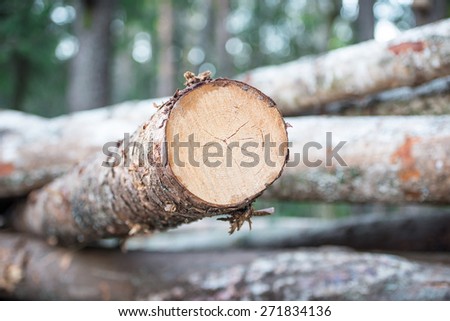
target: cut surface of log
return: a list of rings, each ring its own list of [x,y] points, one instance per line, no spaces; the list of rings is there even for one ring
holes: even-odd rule
[[[186,189],[196,196],[207,202],[218,205],[237,204],[255,196],[265,189],[267,184],[272,182],[278,177],[285,162],[286,152],[278,153],[278,148],[272,148],[268,151],[273,164],[265,162],[264,136],[269,135],[272,142],[286,142],[287,138],[284,122],[276,108],[270,108],[274,103],[258,91],[240,83],[226,80],[219,80],[213,83],[206,84],[194,91],[189,92],[178,100],[173,107],[167,126],[167,139],[169,144],[168,157],[169,164],[175,176]],[[188,142],[190,135],[200,147],[193,151],[195,163],[189,160],[189,148],[179,149],[174,146],[177,139],[182,142]],[[253,147],[254,159],[248,157],[241,149],[256,142],[257,146]],[[205,151],[216,156],[212,159],[205,159]],[[184,166],[177,166],[177,160]]]
[[[107,158],[101,155],[77,165],[73,170],[39,190],[31,193],[25,206],[19,209],[14,217],[16,228],[46,237],[53,243],[83,243],[111,236],[122,236],[131,235],[142,231],[163,230],[206,217],[223,214],[234,215],[234,219],[250,211],[253,200],[280,175],[287,158],[287,135],[284,121],[271,100],[257,90],[242,83],[224,79],[196,78],[183,90],[178,92],[167,102],[127,140],[119,144],[118,149]],[[211,134],[223,140],[224,146],[228,151],[231,145],[227,140],[234,135],[242,140],[246,138],[258,146],[265,144],[261,132],[271,135],[272,142],[281,148],[276,148],[277,158],[273,158],[274,166],[260,165],[259,184],[253,185],[242,180],[251,178],[242,164],[233,162],[231,168],[226,166],[209,168],[199,165],[205,163],[202,144],[206,144],[214,138]],[[177,151],[172,140],[178,134],[185,146]],[[187,164],[176,164],[176,157]],[[223,154],[218,161],[227,162]],[[186,160],[183,148],[189,151]],[[199,124],[205,118],[208,125]],[[243,134],[237,133],[240,125]],[[192,136],[193,140],[183,140]]]

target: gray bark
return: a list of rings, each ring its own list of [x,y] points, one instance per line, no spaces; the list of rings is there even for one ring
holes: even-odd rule
[[[325,114],[333,114],[350,116],[373,115],[439,115],[450,114],[450,77],[443,77],[414,88],[406,87],[391,90],[374,95],[358,99],[342,102],[332,103],[326,106],[322,112]]]

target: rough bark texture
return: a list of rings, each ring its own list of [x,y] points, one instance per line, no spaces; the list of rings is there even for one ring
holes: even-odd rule
[[[370,300],[450,300],[450,268],[437,264],[422,264],[391,255],[357,253],[336,249],[299,250],[281,253],[277,252],[247,252],[232,251],[185,253],[158,253],[132,252],[124,254],[116,251],[98,250],[73,251],[48,246],[43,242],[12,234],[2,233],[0,237],[0,296],[19,299],[98,300],[132,300],[136,299],[167,300]]]
[[[111,25],[116,1],[106,0],[79,0],[76,2],[77,10],[77,18],[74,25],[75,34],[79,42],[79,51],[76,56],[72,59],[69,76],[68,101],[70,111],[76,111],[89,109],[104,106],[110,103],[110,59],[112,50],[111,45]]]
[[[242,83],[221,79],[212,80],[208,78],[204,80],[199,80],[182,91],[178,91],[171,99],[158,108],[160,109],[131,136],[128,143],[118,143],[117,155],[121,155],[121,161],[107,167],[104,162],[109,163],[113,160],[100,155],[77,165],[73,170],[41,189],[31,193],[24,207],[19,209],[14,217],[15,225],[18,229],[46,237],[52,243],[84,243],[107,237],[132,235],[141,231],[163,230],[206,217],[222,214],[237,215],[247,213],[254,199],[261,193],[263,189],[248,194],[227,203],[210,203],[199,197],[186,187],[177,175],[174,167],[170,167],[170,155],[168,151],[171,142],[166,129],[173,120],[169,118],[171,114],[179,114],[181,107],[177,108],[177,103],[188,95],[192,101],[203,88],[220,92],[220,88],[236,86],[242,95],[247,95],[256,101],[268,101],[263,107],[271,111],[266,113],[272,115],[278,114],[279,119],[271,118],[285,134],[285,125],[270,99],[258,91]],[[274,181],[275,177],[262,185],[266,187]],[[216,128],[220,131],[220,120],[216,120],[217,124]],[[283,166],[287,155],[286,151],[283,160]],[[277,173],[279,177],[282,166]],[[230,110],[237,107],[229,106]],[[243,106],[244,110],[251,107]],[[138,146],[148,148],[144,150]],[[229,127],[228,123],[222,126]]]
[[[370,94],[393,88],[405,86],[415,86],[439,77],[450,75],[450,18],[440,22],[407,31],[395,39],[387,43],[381,43],[374,41],[370,41],[332,51],[326,54],[316,57],[307,57],[282,65],[259,68],[239,76],[245,81],[260,89],[273,98],[284,115],[297,115],[305,113],[334,101],[345,100]]]
[[[263,194],[264,197],[288,200],[306,200],[397,203],[406,202],[423,202],[448,204],[450,200],[450,116],[410,116],[406,117],[396,116],[368,117],[302,117],[286,119],[292,126],[289,131],[290,140],[293,145],[290,149],[290,159],[280,179]],[[341,165],[337,161],[338,157],[333,157],[333,154],[342,157]],[[306,147],[310,141],[320,145]],[[327,142],[327,135],[332,138]],[[313,164],[321,160],[321,164]]]

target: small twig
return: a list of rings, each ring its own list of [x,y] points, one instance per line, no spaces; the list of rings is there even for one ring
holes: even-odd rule
[[[201,73],[196,76],[193,72],[188,71],[184,73],[184,77],[186,80],[187,81],[183,84],[188,87],[193,85],[194,84],[211,79],[211,73],[210,71],[206,71]]]
[[[263,216],[270,215],[274,213],[274,207],[260,210],[255,210],[250,206],[248,209],[241,213],[233,213],[226,217],[220,218],[216,220],[227,221],[230,223],[230,227],[229,234],[233,234],[236,230],[239,231],[243,225],[246,220],[249,225],[249,229],[252,230],[252,222],[251,218],[255,216]]]

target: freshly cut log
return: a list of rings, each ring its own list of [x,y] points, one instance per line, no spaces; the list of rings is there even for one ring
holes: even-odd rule
[[[360,203],[370,202],[393,203],[419,203],[450,204],[450,116],[374,116],[372,117],[308,117],[286,118],[287,122],[293,126],[289,130],[290,143],[290,159],[280,179],[264,193],[264,197],[270,199],[297,200],[313,200],[333,202],[342,201]]]
[[[281,65],[264,67],[250,71],[240,76],[242,80],[262,90],[274,99],[284,116],[300,115],[311,111],[332,102],[362,97],[389,89],[406,86],[416,86],[434,79],[450,75],[450,18],[438,22],[406,31],[394,39],[388,42],[369,41],[335,50],[320,56],[307,57]]]
[[[188,86],[158,108],[156,113],[127,140],[121,141],[108,157],[100,155],[76,166],[73,170],[39,190],[31,193],[25,205],[14,214],[15,225],[18,229],[46,237],[52,243],[83,243],[107,237],[131,235],[141,231],[162,230],[214,215],[228,214],[233,228],[242,226],[241,220],[249,219],[252,213],[251,204],[262,191],[279,177],[287,158],[287,136],[285,123],[272,100],[254,88],[240,82],[224,79],[211,80],[206,74],[199,77],[188,74]],[[255,162],[245,153],[243,144],[250,142],[256,146],[252,151],[261,161]],[[264,138],[270,136],[270,142],[279,148],[266,149]],[[269,156],[271,162],[262,161]]]
[[[287,251],[202,251],[178,253],[136,252],[123,253],[113,250],[85,249],[78,251],[49,246],[43,242],[24,235],[0,233],[0,297],[12,299],[43,300],[448,300],[450,296],[450,268],[446,265],[414,262],[398,256],[381,254],[359,253],[336,248],[307,249]],[[426,258],[434,259],[437,255],[427,254]],[[442,255],[442,259],[448,261],[448,256]]]

